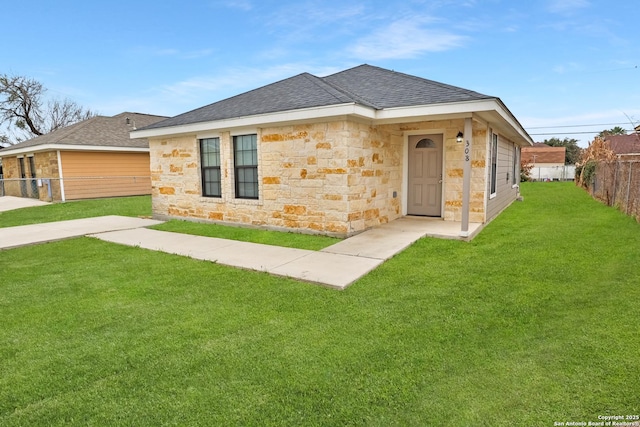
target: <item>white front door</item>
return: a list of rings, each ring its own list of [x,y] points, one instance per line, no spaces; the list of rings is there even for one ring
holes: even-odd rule
[[[410,135],[408,141],[409,146],[408,155],[408,198],[407,215],[431,216],[441,217],[442,191],[442,162],[443,136],[440,134]]]

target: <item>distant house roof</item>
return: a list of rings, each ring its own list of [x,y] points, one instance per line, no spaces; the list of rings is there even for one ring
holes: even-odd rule
[[[565,164],[565,159],[566,147],[552,147],[545,144],[541,145],[537,144],[532,147],[523,147],[521,151],[521,156],[523,161],[534,164],[548,163]]]
[[[26,152],[41,151],[64,148],[71,149],[89,149],[96,150],[101,148],[115,150],[137,149],[141,150],[148,149],[148,140],[144,138],[131,139],[129,132],[139,127],[147,126],[167,118],[165,117],[138,113],[125,112],[111,117],[105,116],[95,116],[86,120],[61,128],[49,133],[8,147],[0,151],[0,156],[14,155]]]
[[[325,106],[348,104],[358,104],[379,110],[387,108],[496,98],[472,91],[369,65],[362,65],[322,78],[305,73],[223,100],[148,126],[146,129],[160,128],[286,111]]]
[[[605,140],[609,142],[611,149],[614,153],[618,155],[623,154],[633,154],[640,153],[640,133],[633,133],[628,135],[611,135],[606,137]]]

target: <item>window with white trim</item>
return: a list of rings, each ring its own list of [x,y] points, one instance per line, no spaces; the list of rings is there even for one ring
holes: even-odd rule
[[[495,197],[497,190],[497,161],[498,139],[498,135],[494,133],[491,133],[491,160],[490,183],[490,197]]]
[[[259,199],[258,188],[257,147],[257,134],[245,135],[233,136],[234,160],[235,188],[235,197],[243,199]]]
[[[214,138],[200,139],[201,164],[202,184],[202,195],[205,197],[221,197],[221,180],[220,157],[220,138]]]
[[[514,186],[518,184],[519,172],[519,152],[518,147],[515,143],[513,146],[513,159],[512,180],[512,185]]]

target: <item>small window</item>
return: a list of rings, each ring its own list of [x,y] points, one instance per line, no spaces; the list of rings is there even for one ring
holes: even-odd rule
[[[220,158],[220,143],[219,138],[200,139],[201,157],[202,181],[202,194],[206,197],[221,197],[221,181]]]
[[[498,134],[491,133],[492,140],[491,143],[491,166],[490,189],[490,196],[495,196],[497,189],[497,162],[498,140]]]
[[[417,142],[415,149],[426,148],[436,148],[436,145],[433,140],[432,140],[428,138],[424,138]]]
[[[235,183],[236,197],[246,199],[259,199],[258,188],[257,151],[257,135],[251,134],[251,135],[233,136],[234,152],[234,161]]]
[[[24,178],[23,179],[27,177],[26,175],[25,166],[24,157],[20,157],[19,159],[18,157],[18,166],[19,174],[20,178]]]
[[[512,180],[512,185],[516,186],[518,182],[519,172],[519,161],[518,150],[519,152],[517,145],[514,144],[513,149],[513,159]]]
[[[33,156],[29,156],[31,157],[28,157],[29,161],[29,166],[31,177],[32,178],[36,178],[36,171],[35,160]]]

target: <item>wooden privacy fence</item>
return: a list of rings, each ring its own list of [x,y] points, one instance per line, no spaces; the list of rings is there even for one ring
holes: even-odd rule
[[[0,179],[0,196],[30,197],[46,201],[59,201],[122,196],[145,195],[151,194],[151,184],[149,176],[100,176],[94,177],[44,178]]]
[[[626,156],[620,156],[617,161],[607,162],[599,162],[596,167],[595,176],[590,186],[590,191],[593,197],[602,201],[610,206],[614,206],[628,215],[633,216],[640,221],[640,155],[628,155]]]

